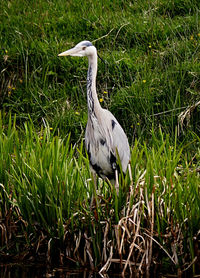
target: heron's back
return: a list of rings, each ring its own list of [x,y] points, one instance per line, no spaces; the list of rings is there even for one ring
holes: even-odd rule
[[[85,137],[86,147],[91,165],[93,169],[97,174],[103,178],[107,177],[110,179],[115,177],[115,171],[117,164],[116,153],[116,149],[117,149],[121,163],[123,172],[126,172],[127,166],[129,162],[130,158],[130,150],[128,140],[126,135],[122,128],[116,119],[109,110],[101,109],[96,113],[95,117],[89,117],[88,120]]]

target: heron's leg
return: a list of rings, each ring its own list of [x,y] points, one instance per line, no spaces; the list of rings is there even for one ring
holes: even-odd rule
[[[118,171],[119,170],[115,169],[115,187],[117,195],[118,195],[119,191],[119,182],[118,175]]]
[[[94,186],[91,200],[90,204],[90,208],[91,210],[93,206],[97,205],[97,193],[96,195],[97,189],[97,177],[96,172],[92,171],[92,179]]]
[[[95,172],[93,170],[92,175],[92,176],[94,184],[94,190],[97,191],[97,176]]]

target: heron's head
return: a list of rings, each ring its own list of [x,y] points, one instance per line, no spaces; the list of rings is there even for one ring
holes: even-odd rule
[[[96,49],[90,41],[83,41],[79,43],[73,48],[59,54],[57,55],[60,56],[79,56],[77,57],[89,56],[93,54],[95,51],[96,53]]]

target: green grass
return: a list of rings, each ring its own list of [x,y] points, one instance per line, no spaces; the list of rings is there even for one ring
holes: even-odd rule
[[[37,1],[37,3],[28,1],[2,1],[0,14],[1,22],[0,32],[1,52],[1,105],[6,112],[12,110],[17,116],[17,121],[24,122],[30,114],[34,123],[41,124],[43,118],[47,119],[52,128],[58,128],[63,135],[71,131],[73,142],[77,141],[86,123],[87,114],[86,109],[86,83],[87,59],[68,58],[64,59],[58,58],[57,54],[71,47],[80,41],[85,39],[93,41],[106,36],[95,43],[102,58],[106,60],[106,64],[99,62],[98,80],[97,84],[99,97],[104,97],[103,106],[109,108],[121,122],[131,141],[133,136],[148,138],[152,135],[149,133],[153,120],[156,128],[160,126],[174,137],[174,131],[177,124],[177,117],[187,106],[199,101],[199,46],[200,40],[199,17],[199,1],[160,1],[118,1],[112,2],[85,1],[80,5],[79,1]],[[189,129],[199,133],[199,107],[192,112]],[[80,116],[75,116],[74,111],[80,112]],[[104,91],[108,91],[108,99],[104,95]]]
[[[84,1],[80,4],[79,0],[67,1],[6,1],[2,0],[0,6],[0,109],[1,113],[0,124],[0,253],[5,260],[24,258],[28,260],[34,257],[52,262],[56,259],[59,264],[69,262],[69,258],[79,266],[84,265],[99,269],[104,266],[101,273],[108,271],[106,264],[112,258],[111,267],[117,268],[122,264],[122,271],[132,270],[149,272],[150,267],[180,273],[189,268],[194,273],[198,273],[199,255],[199,210],[200,206],[199,191],[199,174],[200,146],[199,131],[200,115],[199,111],[200,67],[199,51],[200,41],[200,28],[199,24],[200,4],[199,0],[185,1],[180,0],[124,1]],[[73,58],[58,58],[57,54],[73,46],[81,40],[89,40],[93,42],[105,63],[100,60],[97,81],[98,97],[104,99],[102,106],[112,111],[127,133],[132,148],[131,169],[132,181],[128,172],[126,177],[120,176],[119,196],[111,185],[98,180],[97,193],[90,174],[88,161],[83,141],[85,126],[87,121],[86,92],[87,59]]]

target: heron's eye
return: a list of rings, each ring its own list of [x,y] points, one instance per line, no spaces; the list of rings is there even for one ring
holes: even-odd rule
[[[82,50],[85,50],[86,48],[87,47],[82,47]]]

